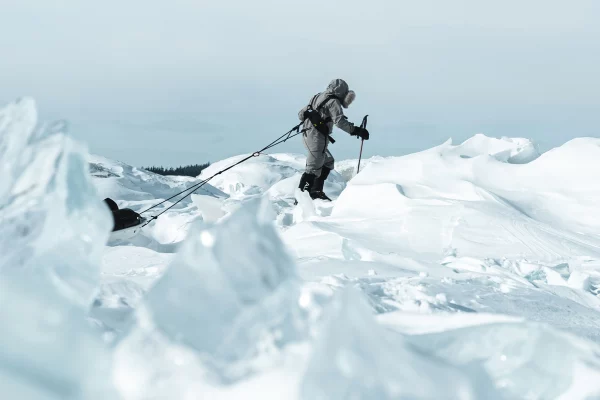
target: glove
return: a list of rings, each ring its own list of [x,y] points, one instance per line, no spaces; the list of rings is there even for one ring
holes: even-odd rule
[[[301,177],[299,187],[303,193],[306,190],[310,191],[310,190],[314,184],[316,177],[316,175],[312,174],[304,173]]]
[[[355,127],[351,135],[359,137],[364,140],[369,140],[369,131],[364,128],[360,128],[362,127],[355,126]]]

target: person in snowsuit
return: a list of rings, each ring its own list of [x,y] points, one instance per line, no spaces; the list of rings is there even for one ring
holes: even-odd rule
[[[313,96],[309,104],[299,111],[299,119],[304,121],[304,131],[302,136],[304,144],[308,152],[305,171],[300,180],[299,188],[303,191],[307,190],[312,199],[330,200],[323,192],[324,184],[329,174],[334,168],[334,159],[328,148],[329,142],[334,142],[330,137],[334,125],[353,136],[368,140],[370,132],[349,122],[343,112],[343,108],[348,108],[355,98],[355,94],[343,79],[333,79],[325,91]]]

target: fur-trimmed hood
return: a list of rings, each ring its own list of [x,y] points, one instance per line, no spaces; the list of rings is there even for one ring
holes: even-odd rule
[[[349,90],[346,95],[342,101],[342,105],[344,108],[348,108],[353,101],[355,100],[356,96],[355,92],[351,90]]]
[[[356,96],[355,92],[349,89],[348,84],[342,79],[333,79],[329,84],[326,90],[326,93],[335,95],[341,102],[343,107],[346,108],[353,102]]]
[[[345,97],[349,90],[349,86],[348,85],[344,80],[340,79],[333,79],[329,84],[326,90],[327,94],[332,94],[336,96],[341,100]]]

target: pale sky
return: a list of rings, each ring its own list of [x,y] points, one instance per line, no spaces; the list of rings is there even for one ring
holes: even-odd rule
[[[600,2],[595,0],[510,0],[500,1],[462,0],[280,1],[124,0],[0,0],[0,102],[5,103],[23,95],[35,97],[43,118],[70,120],[70,134],[88,144],[92,152],[139,166],[152,164],[170,166],[211,161],[259,149],[297,123],[297,111],[333,78],[345,78],[358,97],[346,112],[350,120],[358,123],[367,112],[372,140],[365,145],[365,155],[399,155],[439,144],[452,137],[457,143],[479,132],[492,136],[529,137],[546,150],[577,136],[600,136]],[[336,129],[332,152],[337,159],[358,157],[359,141]],[[302,153],[304,149],[300,140],[281,146],[280,151]]]

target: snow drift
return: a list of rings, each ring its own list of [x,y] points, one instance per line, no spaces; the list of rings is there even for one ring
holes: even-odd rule
[[[328,310],[327,321],[315,346],[313,357],[309,363],[302,387],[302,399],[374,398],[381,399],[412,398],[424,398],[428,399],[445,398],[452,392],[452,398],[460,399],[495,398],[493,386],[484,373],[467,375],[456,368],[424,353],[416,350],[400,336],[393,337],[380,326],[376,324],[370,310],[354,289],[346,289],[333,301]],[[478,379],[470,380],[470,376]]]
[[[595,398],[600,395],[600,381],[598,377],[600,370],[600,348],[596,345],[556,331],[542,325],[516,320],[501,320],[491,315],[483,316],[472,326],[473,320],[439,317],[406,316],[399,313],[390,313],[380,316],[379,320],[395,331],[403,333],[410,331],[415,334],[415,326],[419,326],[418,334],[408,336],[408,341],[422,351],[430,352],[443,359],[459,365],[468,365],[474,362],[482,363],[485,369],[493,378],[497,387],[505,398],[521,398],[526,394],[527,398]],[[585,384],[580,379],[588,380]]]
[[[447,248],[453,248],[463,256],[493,257],[499,254],[508,257],[531,257],[537,259],[555,260],[576,255],[597,256],[598,242],[581,234],[596,232],[600,226],[600,219],[595,211],[600,189],[593,181],[600,165],[593,161],[600,156],[599,139],[578,139],[522,165],[508,164],[488,155],[486,145],[482,150],[475,146],[480,139],[457,146],[448,143],[417,154],[374,161],[352,181],[340,197],[333,212],[332,217],[391,218],[402,226],[403,241],[411,251],[440,254]],[[368,200],[370,207],[362,206]],[[465,148],[469,156],[464,158]],[[576,157],[578,166],[573,166]]]

